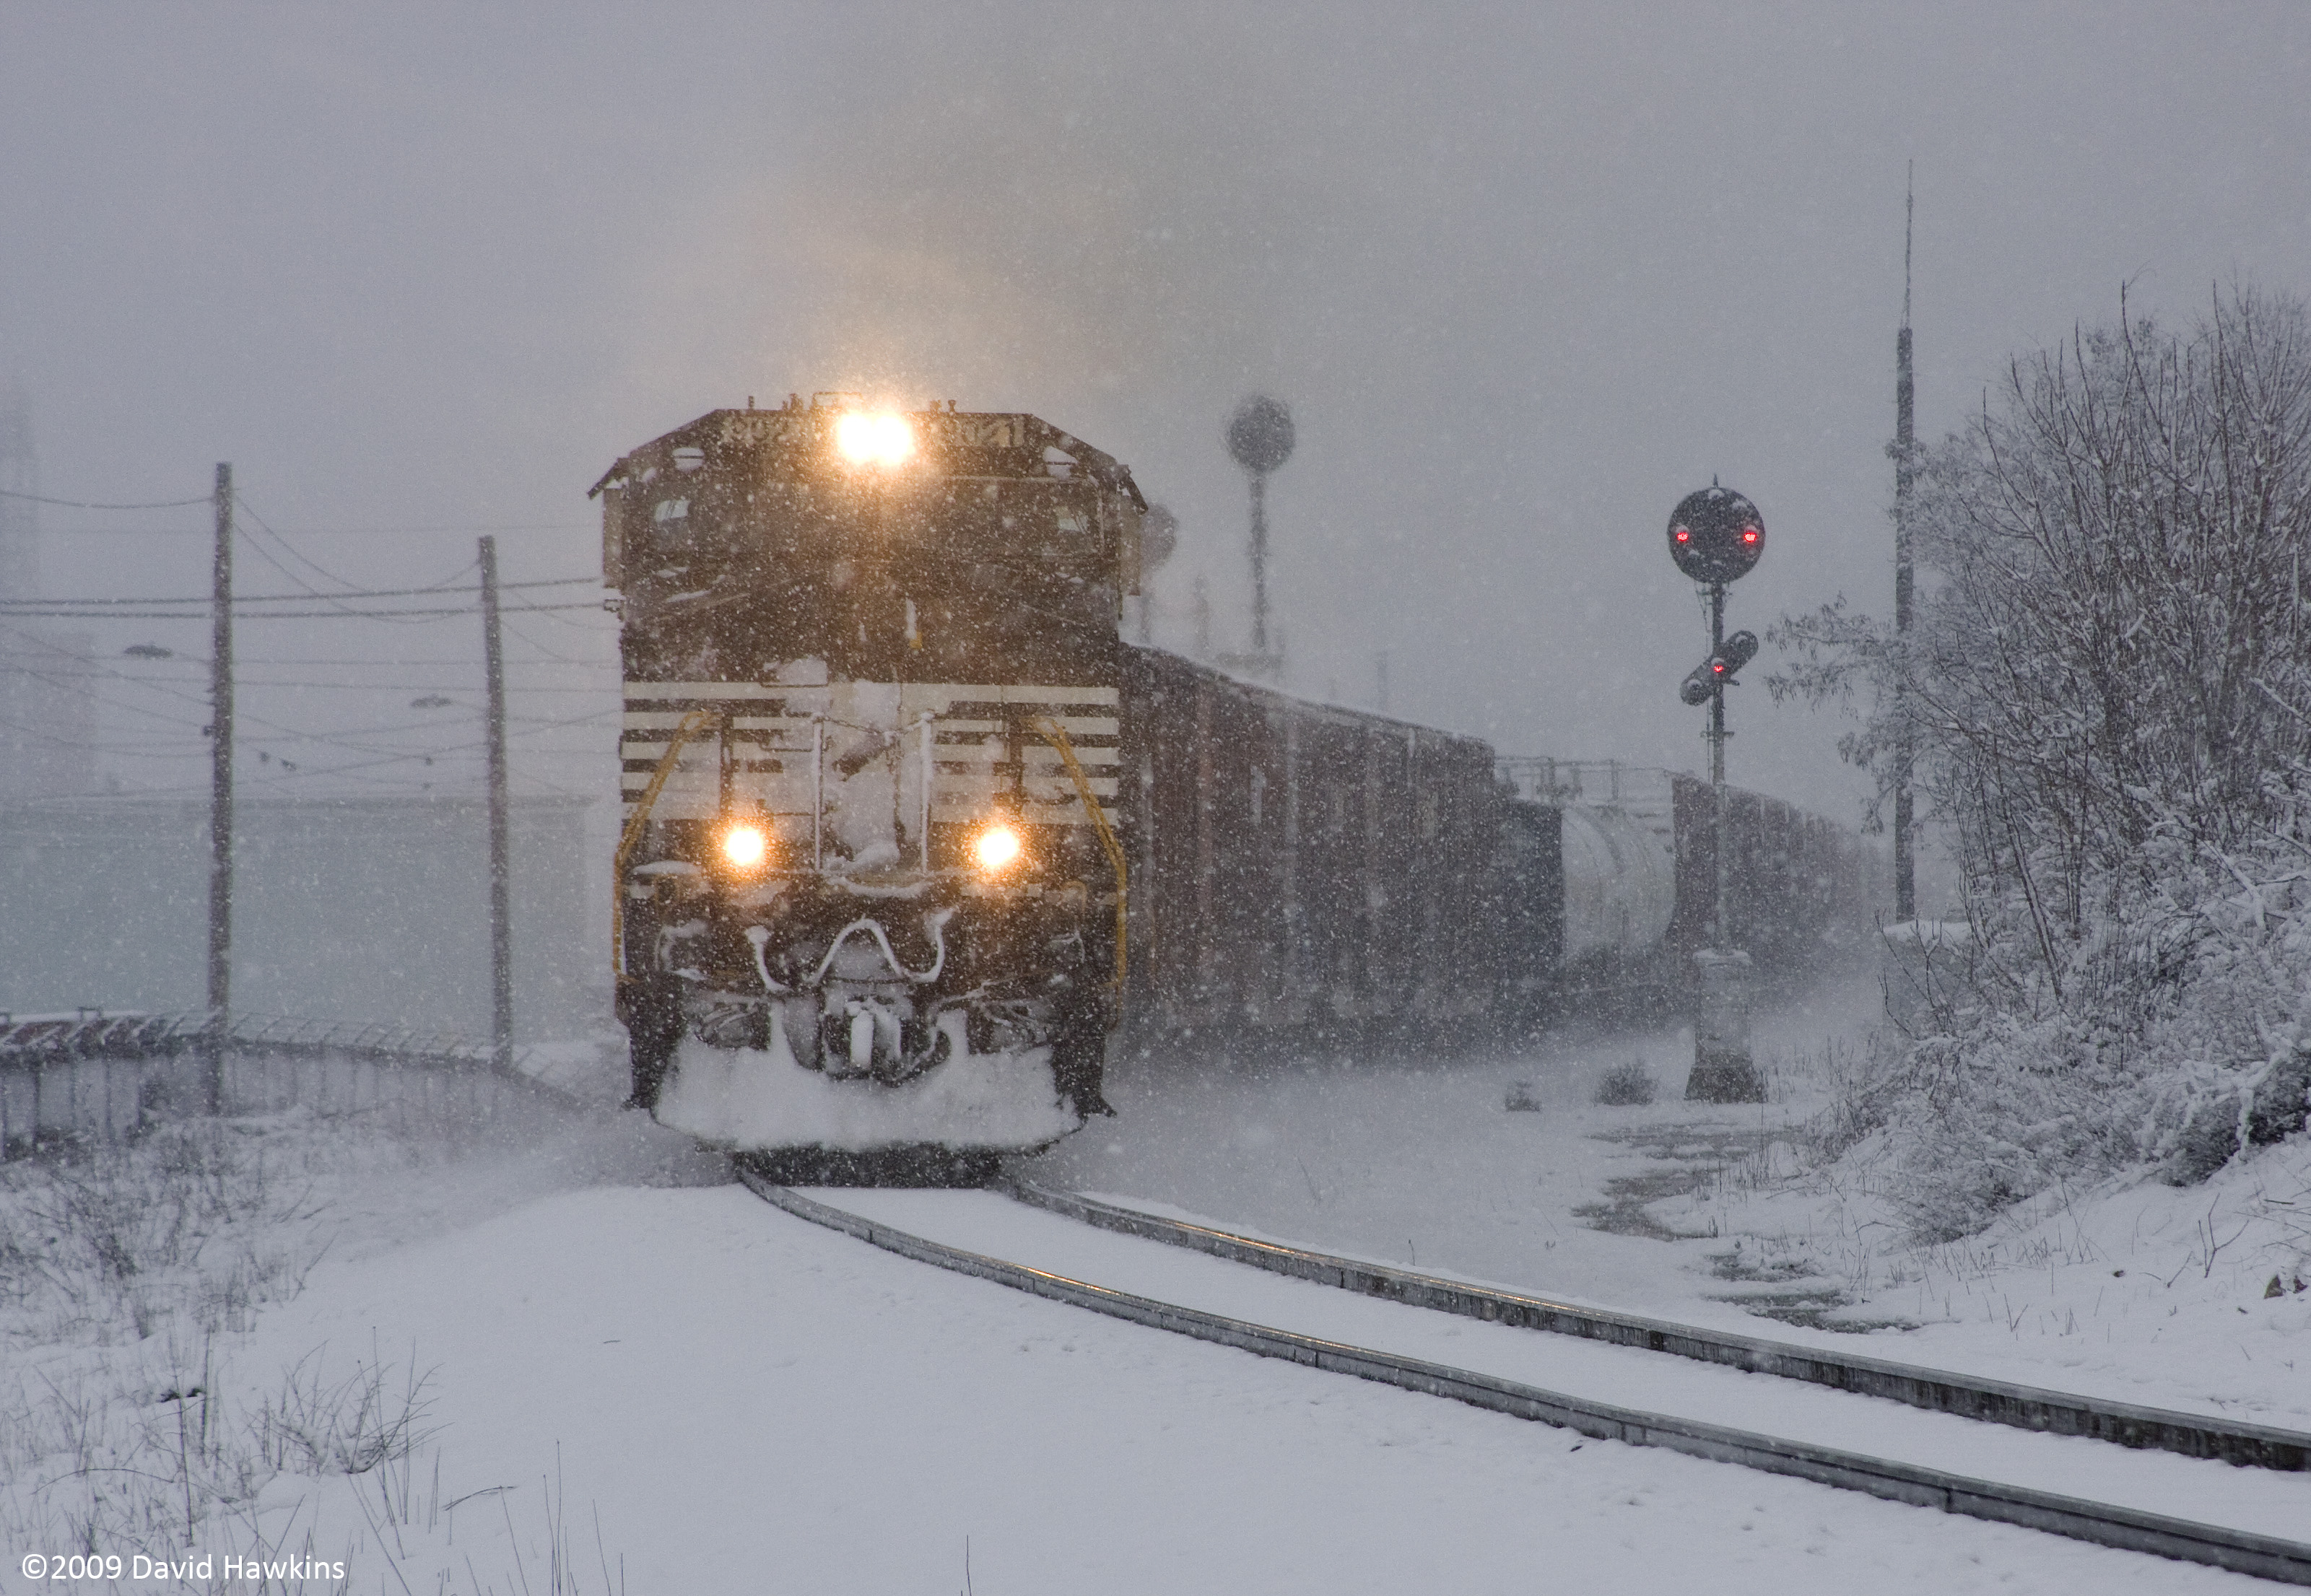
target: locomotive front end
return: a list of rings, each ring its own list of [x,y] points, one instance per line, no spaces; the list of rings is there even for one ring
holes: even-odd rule
[[[670,1126],[764,1159],[797,1179],[932,1179],[983,1174],[996,1156],[1046,1145],[1105,1108],[1099,1086],[1126,960],[1118,605],[1135,582],[1141,498],[1124,467],[1029,414],[873,411],[840,394],[772,410],[717,411],[626,456],[604,477],[606,578],[622,595],[624,823],[617,861],[617,1006],[631,1036],[634,1102]]]

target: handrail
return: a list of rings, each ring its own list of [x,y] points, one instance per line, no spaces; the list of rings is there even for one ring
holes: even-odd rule
[[[615,979],[623,982],[627,977],[623,932],[626,868],[639,843],[652,809],[670,776],[685,745],[717,718],[712,711],[702,710],[688,711],[672,734],[667,747],[622,833],[614,859],[611,926],[613,939],[613,968]]]
[[[1077,759],[1064,729],[1055,719],[1037,716],[1030,724],[1058,752],[1112,864],[1116,881],[1115,939],[1115,972],[1111,985],[1120,998],[1124,990],[1128,970],[1128,867],[1126,858]]]

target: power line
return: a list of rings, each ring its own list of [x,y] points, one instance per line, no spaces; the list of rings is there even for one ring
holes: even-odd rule
[[[60,737],[50,731],[10,720],[0,720],[0,727],[33,738],[59,746],[138,757],[183,759],[193,757],[207,746],[205,739],[192,740],[181,745],[155,746],[152,741],[117,744]]]
[[[234,499],[253,523],[281,545],[284,551],[329,580],[344,589],[352,589],[357,585],[320,566],[297,551],[282,535],[275,531],[249,504],[244,496],[237,493]],[[251,547],[301,587],[310,589],[310,586],[278,564],[252,537]],[[457,574],[463,574],[462,566]]]
[[[384,750],[342,740],[348,737],[371,736],[398,729],[414,729],[423,725],[439,725],[440,721],[410,724],[407,728],[354,728],[332,737],[327,734],[305,732],[253,714],[243,717],[251,724],[285,737],[328,744],[356,752],[380,752]],[[145,686],[166,696],[188,702],[206,712],[212,709],[208,694],[176,692],[161,683],[98,666],[98,670],[83,675],[102,675]],[[201,724],[82,689],[95,703],[182,726]],[[76,663],[95,664],[35,635],[0,624],[0,631],[13,633]],[[82,746],[106,752],[108,745],[39,734],[64,746]],[[60,686],[63,678],[31,667],[21,665],[15,667],[25,675]],[[328,684],[261,684],[267,686],[310,685],[326,691],[343,691],[342,685]],[[256,744],[275,739],[240,739]],[[564,723],[574,724],[589,717],[580,717]],[[613,712],[605,709],[595,715]]]
[[[281,667],[322,666],[337,666],[350,668],[383,667],[470,670],[478,663],[473,658],[423,658],[401,656],[377,658],[349,656],[283,658],[249,659],[244,656],[236,664],[250,667]],[[565,663],[584,670],[615,671],[618,667],[616,660],[590,661],[533,658],[507,660],[508,667],[541,668]],[[191,654],[172,655],[164,662],[206,671],[208,660]],[[73,654],[72,658],[83,659],[83,656]],[[123,679],[148,679],[127,676]]]
[[[436,782],[366,776],[354,773],[373,764],[395,763],[384,761],[354,765],[283,771],[274,765],[262,765],[249,774],[250,780],[275,789],[317,777],[342,775],[350,782],[388,789],[390,793],[415,800],[435,790]],[[47,795],[58,802],[100,799],[181,802],[191,795],[207,791],[206,781],[92,790]],[[581,798],[591,796],[523,768],[513,772],[517,785],[547,789],[555,796]],[[439,795],[445,798],[477,803],[483,800],[479,791],[461,794],[453,788]],[[527,758],[540,757],[535,750]]]
[[[582,667],[593,666],[598,663],[571,658],[562,654],[539,642],[535,637],[519,628],[508,625],[506,630],[545,656],[547,662]],[[606,632],[596,634],[608,636]]]
[[[400,619],[412,617],[440,618],[473,615],[474,606],[383,609],[274,610],[270,609],[245,610],[238,599],[232,606],[233,614],[250,619],[323,618]],[[210,618],[208,610],[125,610],[0,607],[0,614],[12,618],[37,619],[204,621]],[[506,614],[541,614],[556,611],[599,609],[599,602],[582,602],[506,606]],[[275,600],[299,600],[303,595],[268,596]],[[15,601],[26,605],[36,601]]]
[[[294,536],[301,537],[364,536],[371,537],[414,534],[469,533],[589,532],[595,529],[591,523],[550,523],[490,527],[467,527],[439,525],[292,528]],[[210,536],[211,529],[205,527],[120,527],[113,528],[76,528],[61,530],[58,535],[73,538],[103,536]],[[211,501],[205,498],[189,502],[206,505]],[[72,501],[47,501],[80,507]],[[141,506],[125,506],[119,508],[148,508]]]
[[[68,508],[112,510],[135,510],[205,505],[213,502],[210,495],[176,501],[136,502],[106,502],[79,501],[0,489],[0,497]]]
[[[284,729],[285,737],[243,739],[254,743],[269,743],[292,739],[336,741],[353,737],[383,736],[403,731],[435,729],[455,722],[448,718],[438,717],[426,720],[367,727],[341,728],[329,732],[300,732]],[[619,711],[606,708],[580,716],[552,718],[531,716],[511,716],[511,721],[540,730],[597,721]],[[458,744],[450,747],[475,746],[480,745]],[[381,748],[362,751],[384,752]]]
[[[328,605],[336,613],[357,615],[361,611],[338,600],[357,595],[329,594],[319,591],[275,557],[257,539],[243,532],[242,536],[250,551],[302,590],[299,596],[275,596],[257,595],[237,596],[236,603],[244,598],[249,602],[294,601],[299,602],[317,600]],[[330,580],[343,581],[332,574]]]
[[[410,692],[472,691],[459,683],[434,681],[366,681],[359,683],[271,680],[253,678],[244,675],[240,678],[244,688],[265,690],[292,690],[339,693],[363,692]],[[508,692],[521,695],[545,693],[615,695],[615,685],[591,686],[545,686],[510,685]]]
[[[253,670],[341,664],[353,669],[365,662],[328,660],[293,662],[263,661],[237,665],[237,675],[243,686],[261,689],[309,690],[329,692],[381,692],[464,690],[460,680],[405,680],[368,676],[357,681],[260,677],[248,674]],[[0,664],[0,669],[17,669],[51,682],[114,680],[146,686],[164,693],[172,687],[194,686],[203,679],[198,676],[132,673],[102,667],[35,669],[30,666]],[[617,690],[615,679],[590,685],[515,685],[509,690],[519,693],[612,693]],[[382,660],[365,663],[371,665],[425,667],[438,664],[444,673],[467,673],[473,667],[470,661],[448,662]],[[508,660],[508,667],[570,669],[558,662],[545,660]],[[187,658],[182,661],[187,668],[205,668],[206,661]],[[94,664],[74,657],[74,664]]]
[[[236,594],[233,604],[303,602],[312,599],[353,599],[479,593],[478,586],[458,587],[437,585],[414,588],[353,589],[334,593],[320,593],[309,589],[301,592],[273,595]],[[99,606],[136,605],[200,606],[205,611],[209,598],[176,596],[142,597],[102,597],[29,599],[0,599],[0,615],[23,607],[43,606]],[[509,590],[599,584],[599,578],[589,576],[502,583],[500,590]]]

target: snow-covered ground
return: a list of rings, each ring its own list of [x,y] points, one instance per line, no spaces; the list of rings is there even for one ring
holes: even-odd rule
[[[1826,1168],[1796,1168],[1783,1147],[1762,1168],[1652,1208],[1654,1219],[1720,1252],[1732,1240],[1740,1273],[1775,1278],[1784,1290],[1818,1290],[1840,1301],[1821,1322],[1870,1330],[1873,1351],[1909,1361],[1989,1371],[2031,1382],[2311,1431],[2311,1140],[2299,1137],[2240,1158],[2202,1184],[2175,1188],[2145,1173],[2049,1193],[2011,1209],[1983,1234],[1937,1245],[1905,1241],[1883,1187],[1884,1147],[1867,1141]]]
[[[257,1440],[214,1448],[222,1488],[194,1514],[194,1550],[247,1552],[261,1540],[345,1564],[351,1591],[667,1590],[1281,1591],[1539,1590],[1604,1581],[1626,1591],[2246,1590],[2231,1577],[1560,1432],[1131,1327],[903,1261],[776,1212],[726,1182],[721,1164],[635,1115],[571,1109],[524,1119],[514,1139],[411,1147],[296,1116],[236,1128],[274,1173],[262,1225],[220,1218],[179,1296],[118,1281],[67,1314],[37,1294],[16,1298],[0,1353],[0,1592],[26,1590],[18,1558],[105,1521],[83,1493],[132,1462],[176,1478],[178,1393],[197,1380],[218,1428]],[[1110,1091],[1122,1111],[1037,1162],[1035,1176],[1297,1241],[1750,1331],[1857,1345],[1850,1334],[1760,1321],[1733,1297],[1764,1288],[1854,1297],[1860,1208],[1716,1164],[1784,1137],[1833,1087],[1823,1049],[1867,1019],[1870,994],[1852,989],[1760,1021],[1775,1100],[1733,1111],[1684,1104],[1681,1037],[1562,1034],[1519,1058],[1278,1062],[1191,1076],[1128,1060]],[[2161,1204],[2246,1199],[2252,1171],[2217,1189],[2106,1193],[2095,1215],[2143,1214],[2133,1257],[2055,1259],[2056,1279],[2083,1299],[2090,1265],[2124,1292],[2100,1365],[2049,1357],[2019,1319],[1872,1332],[1871,1352],[2280,1419],[2301,1409],[2302,1386],[2239,1374],[2295,1356],[2304,1297],[2262,1298],[2218,1214],[2211,1265],[2152,1274]],[[1596,1078],[1638,1055],[1661,1080],[1653,1105],[1598,1107]],[[1619,1400],[1670,1399],[1691,1366],[1628,1354]],[[1519,1378],[1573,1386],[1559,1338],[1518,1337]],[[2298,1480],[2248,1475],[2253,1522],[2280,1529]],[[407,1455],[349,1478],[335,1470],[403,1417]],[[2046,1279],[2046,1258],[2016,1250],[1973,1284]],[[2263,1167],[2266,1217],[2283,1214],[2285,1146]],[[1826,1241],[1793,1280],[1776,1281],[1810,1222]],[[182,1527],[104,1550],[181,1555]],[[1740,1275],[1716,1262],[1740,1224],[1756,1227]],[[12,1269],[43,1243],[7,1208]],[[1422,1330],[1465,1349],[1483,1326]],[[1539,1109],[1504,1109],[1517,1082]],[[1893,1317],[1882,1291],[1860,1311]]]
[[[2111,1397],[2311,1429],[2311,1293],[2293,1286],[2311,1280],[2311,1144],[2299,1138],[2242,1161],[2205,1186],[2176,1190],[2146,1180],[2055,1195],[1981,1238],[1932,1249],[1908,1244],[1871,1176],[1867,1146],[1826,1171],[1803,1171],[1792,1152],[1808,1120],[1830,1103],[1880,1002],[1875,979],[1863,975],[1759,1014],[1752,1050],[1769,1077],[1767,1103],[1722,1107],[1683,1102],[1690,1032],[1630,1033],[1568,1026],[1510,1056],[1272,1058],[1243,1052],[1217,1071],[1168,1058],[1127,1058],[1112,1068],[1108,1095],[1121,1112],[1022,1167],[1033,1178],[1280,1239],[1667,1317]],[[1638,1060],[1660,1085],[1651,1104],[1605,1107],[1594,1101],[1601,1077]],[[1538,1106],[1511,1112],[1512,1095]]]
[[[1460,1318],[1279,1276],[1150,1240],[1115,1235],[989,1192],[816,1191],[815,1199],[946,1244],[1156,1300],[1327,1340],[1406,1356],[1642,1411],[1658,1411],[1809,1445],[1892,1459],[1931,1469],[2281,1538],[2299,1537],[2311,1519],[2311,1481],[2295,1474],[2248,1470],[2072,1437],[2039,1435],[1645,1351]]]
[[[423,1374],[426,1438],[409,1461],[347,1478],[291,1470],[244,1506],[196,1524],[190,1550],[220,1559],[263,1536],[344,1568],[353,1591],[677,1590],[1059,1592],[1548,1590],[1596,1583],[1631,1592],[2181,1591],[2253,1588],[2241,1579],[1564,1433],[1143,1330],[909,1263],[773,1211],[736,1187],[679,1184],[711,1174],[632,1119],[572,1122],[522,1155],[373,1170],[321,1195],[346,1217],[341,1244],[303,1273],[302,1288],[209,1347],[218,1403],[254,1408],[301,1363],[329,1382],[374,1358],[393,1393]],[[7,1356],[19,1383],[91,1354],[13,1344]],[[11,1546],[0,1590],[28,1590],[18,1559],[35,1546]]]

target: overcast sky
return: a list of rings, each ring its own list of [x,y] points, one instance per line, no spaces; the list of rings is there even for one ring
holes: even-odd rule
[[[1221,647],[1244,641],[1243,485],[1218,438],[1227,410],[1257,389],[1294,406],[1301,447],[1272,486],[1275,602],[1297,689],[1367,703],[1386,649],[1396,712],[1490,737],[1504,750],[1698,767],[1700,717],[1675,692],[1704,651],[1701,613],[1663,550],[1669,508],[1714,474],[1763,507],[1770,549],[1732,598],[1732,623],[1755,626],[1836,596],[1888,607],[1892,344],[1901,309],[1904,164],[1916,161],[1920,430],[1939,436],[1978,402],[2006,356],[2133,305],[2185,319],[2234,274],[2299,294],[2311,271],[2311,5],[1680,6],[1163,4],[107,4],[79,1],[0,9],[0,374],[31,410],[48,493],[100,501],[198,495],[223,458],[264,519],[331,571],[382,586],[437,579],[471,555],[474,528],[501,527],[510,577],[585,575],[598,559],[588,485],[618,453],[711,408],[828,388],[1039,414],[1123,458],[1184,528],[1159,588],[1158,641],[1187,642],[1188,581],[1208,577]],[[200,514],[48,511],[44,563],[50,593],[198,592],[206,580]],[[1733,779],[1851,815],[1833,717],[1774,708],[1747,686],[1734,699]],[[283,658],[466,659],[470,639],[369,624],[251,644]],[[606,617],[532,617],[528,685],[550,685],[545,650],[606,660]],[[609,789],[613,725],[563,731],[560,785]],[[294,709],[318,726],[351,701],[309,693]]]

